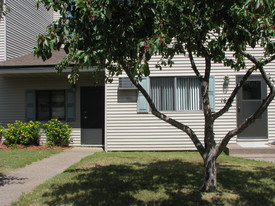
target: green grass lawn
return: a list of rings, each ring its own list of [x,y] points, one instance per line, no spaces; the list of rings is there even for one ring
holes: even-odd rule
[[[121,152],[103,153],[97,153],[84,159],[61,174],[39,186],[33,192],[24,195],[16,202],[12,205],[50,205],[95,206],[122,206],[135,205],[146,206],[161,205],[165,206],[202,205],[243,205],[256,206],[263,205],[267,206],[275,205],[275,164],[263,162],[230,157],[223,155],[218,159],[218,191],[211,193],[200,192],[203,170],[200,156],[196,153],[188,152]]]
[[[12,170],[23,167],[31,163],[42,159],[50,156],[50,155],[59,153],[62,150],[31,150],[17,149],[13,149],[11,150],[0,150],[0,176]]]

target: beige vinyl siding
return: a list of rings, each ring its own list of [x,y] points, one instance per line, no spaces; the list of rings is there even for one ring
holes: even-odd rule
[[[120,91],[118,96],[118,78],[115,78],[112,84],[106,84],[106,110],[105,149],[108,151],[119,151],[123,150],[132,151],[137,150],[141,151],[148,150],[195,150],[193,143],[187,135],[181,131],[158,119],[149,112],[148,114],[137,114],[137,103],[133,101],[121,101],[121,99],[127,99],[127,96],[133,96],[137,95],[136,91],[128,92],[123,96]],[[236,84],[236,75],[244,74],[244,71],[236,72],[230,68],[226,68],[223,64],[213,64],[211,75],[215,75],[215,111],[222,109],[225,104],[222,99],[228,99],[232,91]],[[161,71],[154,68],[159,58],[156,56],[150,61],[151,73],[150,77],[179,76],[195,76],[191,69],[190,60],[182,55],[177,55],[173,60],[175,63],[172,68],[165,68]],[[179,121],[191,127],[203,143],[204,135],[204,123],[202,111],[186,111],[176,112],[178,111],[168,112],[164,111],[166,115]],[[217,120],[216,119],[214,130],[217,143],[231,130],[237,127],[236,112],[236,99],[228,112]],[[275,117],[275,103],[273,102],[268,110],[268,141],[272,143],[275,139],[275,127],[274,123]],[[230,81],[227,94],[223,90],[224,75],[229,75]],[[204,69],[204,60],[196,57],[196,62],[199,70],[203,73]],[[265,68],[275,77],[275,72],[271,70],[275,65],[274,63]],[[257,55],[261,50],[259,47],[250,52]],[[236,143],[238,137],[233,137],[229,143]]]
[[[112,84],[107,84],[106,101],[106,112],[107,116],[106,121],[106,134],[107,138],[106,143],[106,151],[133,150],[138,150],[142,151],[149,150],[194,150],[195,148],[191,140],[186,134],[152,115],[151,113],[147,114],[137,114],[137,109],[136,102],[126,103],[128,102],[121,103],[117,96],[118,80],[117,77]],[[202,140],[203,138],[203,129],[204,125],[201,119],[203,112],[201,111],[183,111],[181,112],[174,111],[170,112],[164,112],[168,116],[188,125],[189,126],[196,131],[197,136]],[[173,60],[177,63],[172,68],[161,70],[153,69],[158,57],[151,60],[150,65],[153,70],[151,73],[151,77],[164,76],[191,76],[188,70],[182,70],[183,67],[187,67],[189,64],[188,59],[178,56]]]
[[[273,101],[268,109],[268,142],[270,143],[274,143],[275,141],[275,104],[274,99]]]
[[[59,19],[61,16],[59,12],[54,11],[53,14],[53,19],[54,21]]]
[[[6,45],[5,47],[6,43],[5,42],[6,38],[6,34],[5,29],[6,21],[4,17],[0,20],[0,61],[5,61],[6,59]]]
[[[47,11],[41,4],[38,10],[36,8],[36,0],[7,0],[7,5],[11,10],[6,17],[6,54],[7,59],[20,56],[27,54],[31,52],[36,42],[36,36],[41,33],[45,33],[47,26],[52,22],[53,18],[53,11]]]
[[[17,120],[25,121],[25,99],[27,90],[47,90],[70,89],[72,86],[68,83],[66,74],[60,76],[54,73],[50,74],[14,74],[6,76],[4,75],[0,76],[0,92],[1,96],[6,98],[1,98],[0,105],[0,123],[4,126],[8,123],[12,123]],[[92,86],[91,84],[90,75],[86,75],[82,73],[79,81],[76,88],[76,120],[73,122],[69,122],[70,126],[74,129],[71,135],[72,140],[71,145],[76,146],[80,146],[80,136],[81,132],[80,125],[80,86]],[[42,142],[45,142],[45,135],[42,135]]]

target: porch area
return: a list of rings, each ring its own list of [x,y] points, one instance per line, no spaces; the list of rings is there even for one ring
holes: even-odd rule
[[[228,144],[226,151],[226,154],[230,156],[239,157],[249,159],[265,161],[271,162],[275,163],[275,143],[269,143],[269,144],[262,142],[264,143],[248,142],[239,142],[241,143],[232,144]]]

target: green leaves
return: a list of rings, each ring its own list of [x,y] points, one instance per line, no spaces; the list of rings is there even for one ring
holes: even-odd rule
[[[166,1],[162,0],[158,1],[151,0],[124,2],[113,0],[76,0],[72,1],[58,0],[37,0],[49,9],[58,10],[61,15],[60,19],[49,26],[48,33],[38,36],[37,46],[34,50],[34,54],[42,57],[44,61],[52,56],[51,51],[63,48],[68,55],[57,67],[60,72],[72,62],[75,66],[75,71],[87,66],[96,66],[101,69],[106,67],[109,79],[116,75],[120,75],[122,70],[129,69],[134,76],[146,76],[150,74],[148,63],[153,55],[161,55],[161,60],[157,67],[172,65],[172,59],[175,54],[185,53],[187,41],[193,53],[200,57],[210,57],[212,61],[222,63],[238,69],[246,67],[244,59],[239,51],[245,50],[248,46],[254,48],[258,44],[264,47],[266,56],[274,54],[274,43],[271,38],[275,36],[274,21],[275,7],[271,0],[213,1],[182,0]],[[228,50],[236,54],[230,59],[224,55]]]
[[[39,143],[41,125],[43,125],[39,122],[35,122],[31,121],[27,122],[24,122],[17,120],[12,124],[7,124],[7,129],[4,129],[5,144],[10,145],[22,144],[25,145],[38,145]]]
[[[149,76],[150,75],[150,71],[149,66],[147,62],[143,63],[142,63],[139,68],[139,72],[142,74],[144,74],[144,76]]]
[[[43,125],[43,128],[46,134],[47,140],[46,138],[47,144],[47,145],[51,147],[54,146],[68,146],[70,142],[70,135],[72,131],[72,129],[67,123],[63,123],[60,121],[56,119],[52,119]]]

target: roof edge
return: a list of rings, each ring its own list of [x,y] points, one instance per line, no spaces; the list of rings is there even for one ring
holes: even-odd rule
[[[58,64],[50,64],[48,65],[0,65],[0,69],[13,69],[28,68],[39,68],[48,67],[46,68],[50,67],[54,67]],[[71,64],[68,66],[75,66],[75,64]]]

